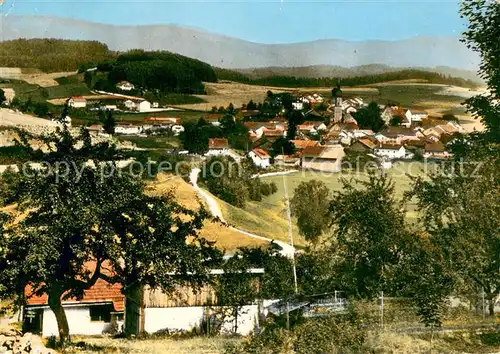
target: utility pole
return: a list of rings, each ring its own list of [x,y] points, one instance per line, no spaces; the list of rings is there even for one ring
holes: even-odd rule
[[[288,221],[288,232],[289,242],[290,246],[294,247],[292,228],[291,213],[290,204],[287,187],[285,174],[283,174],[283,183],[287,213]],[[293,253],[292,256],[292,263],[294,282],[294,289],[296,295],[298,292],[298,288],[296,268],[295,257],[295,253]],[[284,148],[282,148],[282,152],[284,156]]]

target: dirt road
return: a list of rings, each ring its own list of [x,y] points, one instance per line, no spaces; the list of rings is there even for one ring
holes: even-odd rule
[[[197,183],[198,177],[201,171],[198,167],[191,170],[189,178],[191,183],[197,192],[203,199],[207,204],[210,212],[215,217],[219,218],[223,222],[225,222],[223,214],[221,209],[219,205],[212,195],[199,187]],[[236,228],[230,225],[229,228],[235,231],[250,237],[253,238],[269,242],[273,242],[280,246],[283,249],[279,252],[283,255],[291,258],[295,253],[295,248],[284,242],[270,239],[265,237],[253,234]]]
[[[17,113],[13,110],[4,108],[0,108],[0,126],[29,126],[52,127],[56,127],[58,124],[49,120],[35,117],[27,114]]]

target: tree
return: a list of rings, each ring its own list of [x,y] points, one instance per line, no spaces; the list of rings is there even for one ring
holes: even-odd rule
[[[250,100],[247,105],[246,108],[248,110],[255,110],[257,109],[257,105],[252,101],[254,100]]]
[[[478,118],[482,120],[487,129],[487,133],[485,137],[490,140],[498,143],[500,138],[500,104],[495,99],[500,96],[500,63],[497,61],[500,56],[500,46],[498,40],[500,33],[500,3],[497,1],[479,0],[468,0],[461,3],[461,15],[469,22],[468,27],[464,34],[463,42],[471,49],[479,53],[482,59],[479,72],[481,78],[485,80],[489,90],[489,94],[474,97],[466,101],[468,109]]]
[[[7,98],[6,100],[6,96],[4,90],[0,89],[0,106],[4,104],[5,101],[6,103]]]
[[[362,129],[370,129],[374,131],[374,132],[378,132],[383,127],[385,123],[381,117],[381,110],[376,102],[372,102],[366,107],[362,108],[357,111],[354,115],[359,127]]]
[[[280,136],[272,145],[272,156],[275,157],[275,156],[284,154],[285,155],[292,155],[296,152],[296,148],[294,144],[289,140],[285,138],[281,137]]]
[[[401,116],[394,116],[390,121],[390,125],[393,126],[397,126],[401,125],[401,124],[403,120]]]
[[[92,72],[90,71],[85,71],[84,76],[84,81],[88,88],[92,89],[93,88],[93,84],[94,76]]]
[[[183,144],[184,149],[188,150],[190,153],[199,154],[205,154],[208,150],[208,137],[203,133],[202,129],[203,125],[199,125],[192,122],[186,122],[183,126],[184,130],[179,137]]]
[[[40,102],[42,103],[36,103],[35,106],[34,110],[34,114],[39,117],[44,118],[48,116],[49,110],[48,104],[44,102]]]
[[[115,132],[116,122],[114,118],[113,113],[110,109],[106,111],[100,111],[99,116],[100,116],[100,120],[103,125],[103,129],[107,134],[114,135]]]
[[[235,121],[234,117],[230,114],[226,114],[218,121],[220,122],[223,133],[227,136],[233,133],[236,124]]]
[[[322,182],[318,180],[310,180],[312,181],[302,182],[296,187],[291,203],[292,214],[296,217],[300,233],[309,241],[316,242],[321,234],[328,229],[329,225],[328,211],[330,200],[330,192],[327,186]]]
[[[302,112],[298,111],[291,110],[287,110],[286,117],[288,122],[287,135],[287,139],[292,140],[296,139],[297,129],[297,125],[301,124],[304,120],[304,116]]]
[[[335,192],[329,208],[333,230],[332,244],[330,249],[334,256],[338,260],[336,265],[339,282],[349,295],[364,298],[371,298],[378,295],[379,291],[387,290],[392,280],[388,272],[390,268],[398,264],[403,254],[402,250],[409,235],[406,229],[402,203],[394,198],[394,184],[384,175],[378,176],[370,172],[368,180],[356,182],[343,180],[343,191]]]
[[[423,212],[423,223],[427,231],[446,257],[450,269],[479,293],[484,290],[485,296],[489,303],[489,312],[493,315],[495,302],[500,290],[500,236],[497,232],[500,228],[500,208],[498,204],[500,197],[500,179],[497,172],[498,164],[498,158],[492,157],[487,160],[482,160],[476,172],[476,166],[469,163],[459,165],[460,172],[453,172],[452,169],[431,175],[425,179],[418,179],[413,193],[417,198],[419,207]]]
[[[228,106],[225,111],[225,112],[231,115],[235,113],[235,109],[233,104],[231,103],[230,102]]]
[[[24,220],[13,227],[8,238],[3,237],[0,243],[3,250],[0,259],[0,297],[17,296],[27,290],[27,296],[47,294],[49,305],[56,317],[61,341],[69,340],[69,327],[61,301],[72,297],[79,298],[100,278],[121,284],[128,308],[126,312],[126,333],[135,332],[134,320],[137,306],[138,291],[146,284],[169,292],[177,283],[190,282],[198,284],[204,277],[211,262],[218,262],[220,254],[206,241],[197,237],[197,232],[207,214],[203,209],[198,212],[191,212],[179,206],[170,194],[165,197],[152,197],[145,195],[142,181],[125,172],[118,173],[115,161],[122,158],[116,149],[106,143],[92,145],[90,136],[85,129],[75,138],[66,128],[54,134],[41,137],[40,141],[51,147],[46,152],[32,149],[29,143],[32,137],[22,132],[19,143],[32,155],[31,161],[44,162],[48,170],[27,169],[13,187],[21,192],[15,201],[25,214]],[[89,158],[94,162],[93,166],[88,163]],[[105,275],[104,267],[111,272]]]
[[[201,173],[203,182],[204,182],[210,192],[228,203],[238,207],[244,207],[246,201],[249,197],[249,191],[246,182],[249,178],[247,171],[231,157],[215,156],[210,158],[203,164]]]
[[[484,292],[489,304],[489,312],[493,314],[496,297],[500,289],[500,238],[498,234],[500,213],[498,205],[499,195],[498,161],[499,151],[499,126],[500,106],[495,99],[500,91],[500,64],[497,60],[500,50],[497,38],[500,33],[500,3],[480,0],[462,2],[461,13],[469,22],[463,41],[471,48],[481,55],[480,75],[487,83],[490,94],[474,97],[466,101],[468,110],[484,123],[487,131],[470,134],[456,139],[451,143],[451,149],[456,159],[447,169],[417,180],[412,195],[417,197],[419,207],[423,210],[423,222],[427,232],[445,257],[448,269],[477,293]]]
[[[453,121],[458,123],[459,120],[458,119],[454,114],[444,114],[442,117],[443,120],[449,121]]]

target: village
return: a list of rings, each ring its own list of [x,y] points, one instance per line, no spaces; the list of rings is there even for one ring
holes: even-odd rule
[[[269,105],[270,98],[266,99],[266,111],[252,102],[239,109],[233,109],[229,112],[220,109],[201,115],[203,121],[215,127],[221,127],[223,118],[227,117],[242,124],[248,131],[248,141],[245,148],[231,146],[227,138],[218,134],[209,137],[205,156],[226,155],[237,159],[244,156],[249,156],[259,169],[277,168],[299,168],[331,172],[341,172],[343,158],[347,155],[364,155],[370,157],[385,169],[390,168],[394,161],[422,160],[426,159],[433,160],[446,159],[451,157],[445,146],[455,135],[465,132],[454,116],[430,115],[425,111],[417,108],[394,105],[377,105],[375,109],[380,119],[379,128],[375,131],[355,119],[359,111],[367,110],[369,105],[361,97],[345,97],[339,87],[332,90],[332,97],[324,97],[316,93],[309,95],[294,95],[290,110],[285,109],[278,93]],[[104,96],[114,100],[121,99],[117,105],[103,105],[98,108],[89,108],[91,101],[74,95],[67,100],[67,104],[74,109],[99,109],[113,112],[121,109],[138,112],[155,112],[152,116],[144,118],[143,122],[117,122],[114,133],[119,136],[145,136],[168,133],[176,138],[185,131],[183,122],[174,109],[167,110],[158,108],[158,104],[127,96]],[[108,136],[101,124],[91,124],[87,129],[93,134],[99,136]],[[289,118],[290,114],[296,114],[299,118],[293,137],[289,137]],[[276,143],[279,139],[282,145],[285,140],[291,143],[294,147],[276,151]],[[130,83],[121,83],[123,91],[129,87]],[[184,153],[181,149],[174,153]]]

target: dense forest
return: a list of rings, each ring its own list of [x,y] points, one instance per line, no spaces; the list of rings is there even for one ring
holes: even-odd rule
[[[262,85],[280,87],[329,87],[337,85],[339,83],[343,86],[351,86],[366,85],[390,81],[407,80],[422,80],[429,83],[444,84],[466,87],[474,87],[478,85],[474,81],[461,78],[453,77],[429,71],[413,69],[409,69],[379,74],[358,76],[354,77],[338,78],[329,77],[321,78],[294,77],[292,76],[272,76],[254,79],[250,78],[244,74],[237,71],[224,69],[216,69],[219,80],[227,80],[256,85]]]
[[[148,91],[153,90],[163,93],[201,94],[205,93],[203,82],[216,82],[217,78],[216,74],[211,66],[203,62],[180,55],[168,52],[161,51],[155,52],[147,52],[140,50],[135,50],[119,55],[115,60],[108,60],[103,62],[98,65],[98,71],[107,73],[106,77],[97,81],[94,87],[105,90],[111,90],[121,81],[129,81],[137,87]]]
[[[76,70],[82,66],[92,63],[96,64],[104,60],[112,58],[114,55],[105,44],[95,41],[84,41],[49,39],[18,39],[14,40],[0,42],[0,67],[9,67],[36,68],[46,72],[52,72],[71,71]]]

